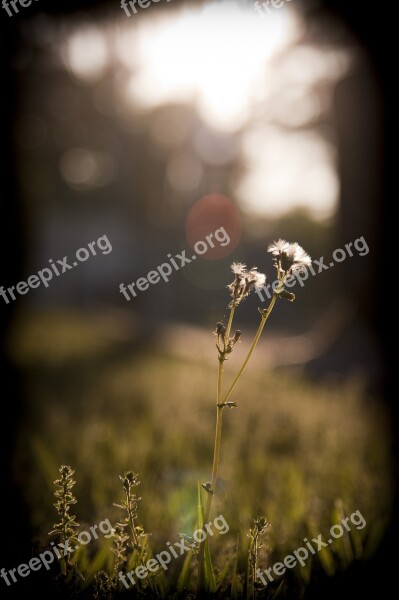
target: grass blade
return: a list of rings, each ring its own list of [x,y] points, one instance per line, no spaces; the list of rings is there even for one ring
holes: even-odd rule
[[[233,571],[232,577],[231,590],[231,600],[238,600],[238,558],[239,538],[239,534],[237,534],[237,539],[236,552]]]
[[[204,562],[205,566],[204,573],[204,579],[205,589],[211,592],[211,593],[215,593],[217,588],[216,583],[214,571],[211,558],[209,546],[208,539],[205,539],[204,543]],[[197,514],[198,529],[203,529],[204,521],[204,511],[202,502],[201,489],[200,483],[198,481],[198,516]]]
[[[190,575],[190,569],[192,561],[193,556],[194,552],[190,549],[185,558],[180,574],[179,574],[177,586],[178,592],[183,592],[187,588]]]

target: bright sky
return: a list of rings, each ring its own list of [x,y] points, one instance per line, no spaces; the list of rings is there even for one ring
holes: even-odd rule
[[[331,109],[331,95],[335,85],[349,68],[349,56],[339,49],[320,49],[303,43],[304,25],[292,2],[274,10],[272,15],[262,18],[255,10],[252,2],[223,0],[198,6],[175,8],[170,4],[163,10],[140,14],[131,19],[122,16],[120,25],[115,36],[94,27],[77,30],[68,38],[63,56],[71,73],[79,79],[94,81],[100,78],[108,64],[121,65],[131,73],[120,87],[125,101],[144,110],[169,102],[188,102],[195,105],[205,124],[225,136],[240,131],[244,173],[236,186],[237,196],[245,208],[254,213],[277,216],[299,206],[307,207],[316,219],[333,215],[338,200],[339,188],[336,165],[337,160],[333,132],[327,138],[315,126]],[[203,172],[200,164],[196,171]]]

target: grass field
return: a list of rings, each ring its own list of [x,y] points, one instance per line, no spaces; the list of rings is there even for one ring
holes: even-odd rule
[[[107,518],[115,524],[122,514],[113,504],[121,499],[122,490],[118,475],[130,468],[140,476],[139,522],[149,534],[152,553],[158,553],[181,533],[191,535],[197,524],[197,482],[209,481],[212,459],[215,410],[215,370],[206,362],[196,358],[187,335],[187,359],[178,356],[157,344],[156,335],[138,345],[127,331],[117,333],[110,318],[70,312],[22,315],[15,325],[9,346],[11,355],[21,371],[26,401],[25,419],[21,426],[15,464],[16,477],[24,488],[38,549],[49,545],[48,533],[57,517],[53,505],[53,482],[62,463],[73,466],[77,483],[74,489],[78,502],[73,509],[82,530]],[[245,373],[235,393],[239,409],[225,409],[219,484],[211,515],[223,515],[229,526],[229,533],[211,539],[210,549],[219,573],[230,559],[222,587],[230,590],[238,537],[238,572],[245,571],[249,531],[254,517],[264,514],[270,525],[257,562],[264,569],[302,545],[303,536],[324,535],[339,518],[359,510],[368,523],[364,529],[331,545],[317,557],[317,561],[295,569],[297,580],[305,587],[318,568],[330,576],[374,552],[390,516],[390,446],[386,415],[379,399],[369,397],[359,377],[345,382],[317,382],[306,379],[298,368],[269,371],[257,367]],[[90,582],[97,568],[112,569],[112,554],[94,541],[77,557],[83,574]],[[175,561],[164,576],[163,590],[173,590],[183,564],[181,559]],[[209,355],[216,357],[211,327],[209,333]],[[194,589],[195,560],[187,590]],[[237,578],[238,591],[242,593],[243,579]]]

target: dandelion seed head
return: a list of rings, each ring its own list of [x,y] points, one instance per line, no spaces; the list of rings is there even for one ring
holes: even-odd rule
[[[311,265],[311,258],[301,246],[297,243],[290,243],[280,238],[277,242],[274,242],[268,247],[268,251],[273,254],[276,268],[281,272],[287,273],[291,273],[300,271],[310,267]]]
[[[231,268],[232,272],[236,275],[241,275],[245,273],[246,269],[246,265],[242,263],[237,263],[233,262],[231,266]]]
[[[257,268],[253,268],[248,274],[248,280],[251,285],[253,285],[253,288],[258,291],[263,288],[266,282],[266,276],[262,273],[257,272]]]
[[[282,253],[287,251],[290,245],[286,240],[280,238],[279,240],[275,241],[271,244],[268,246],[267,251],[271,253],[276,256],[282,254]]]
[[[290,245],[292,255],[292,259],[293,263],[292,268],[293,271],[302,270],[310,267],[312,262],[310,257],[302,247],[299,244],[295,243]]]
[[[264,274],[258,272],[256,267],[254,267],[248,271],[246,265],[242,263],[234,263],[231,265],[231,269],[235,276],[234,281],[227,286],[233,299],[232,302],[237,305],[254,290],[260,290],[265,285],[266,277]]]

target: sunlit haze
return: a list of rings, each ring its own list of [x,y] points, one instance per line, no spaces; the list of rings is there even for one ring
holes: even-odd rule
[[[350,56],[338,48],[319,48],[304,42],[304,20],[290,3],[262,20],[251,5],[230,1],[210,2],[205,5],[154,11],[135,20],[122,17],[117,26],[118,36],[96,27],[78,29],[69,35],[63,51],[64,60],[73,77],[82,81],[90,82],[100,79],[106,68],[125,69],[128,76],[118,78],[118,93],[125,110],[147,111],[167,103],[194,105],[204,124],[224,136],[238,134],[243,173],[234,183],[237,198],[246,210],[258,214],[277,216],[297,207],[305,207],[315,218],[322,219],[334,214],[339,196],[338,160],[333,131],[320,133],[319,122],[331,113],[333,88],[348,69]],[[183,189],[188,189],[200,179],[204,166],[198,161],[201,156],[176,159],[169,165],[167,177]],[[179,174],[187,168],[187,178]]]

